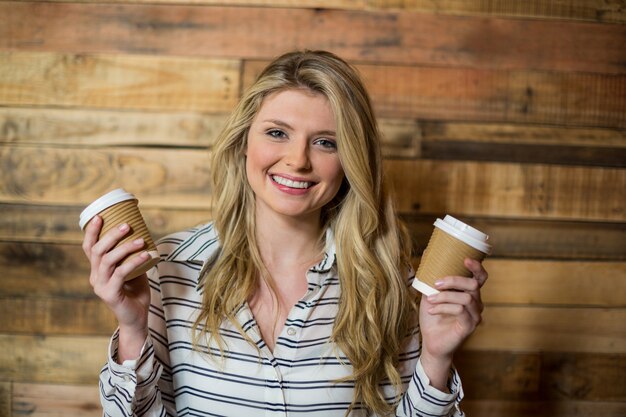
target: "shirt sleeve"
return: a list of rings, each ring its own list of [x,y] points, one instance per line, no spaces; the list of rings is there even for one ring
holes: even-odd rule
[[[173,397],[171,378],[169,370],[169,354],[167,348],[167,337],[159,287],[157,269],[153,268],[149,274],[149,281],[151,289],[151,303],[149,317],[149,334],[137,359],[124,361],[122,365],[116,362],[119,338],[119,329],[114,333],[110,342],[107,362],[101,371],[99,380],[100,390],[100,398],[105,416],[116,417],[159,417],[176,415]]]
[[[453,367],[448,382],[448,386],[450,393],[445,393],[431,386],[430,381],[423,368],[420,360],[418,360],[415,371],[407,389],[396,409],[396,416],[401,417],[416,416],[446,416],[463,417],[464,413],[460,409],[459,404],[464,395],[460,379],[458,373]]]

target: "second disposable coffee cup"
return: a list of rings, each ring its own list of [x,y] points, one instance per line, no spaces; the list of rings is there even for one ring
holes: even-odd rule
[[[436,281],[446,276],[460,276],[471,277],[472,273],[464,266],[464,259],[469,258],[481,261],[491,252],[491,247],[487,242],[489,236],[447,214],[443,219],[437,219],[434,224],[435,228],[421,259],[413,284],[414,288],[426,295],[432,295],[440,292],[434,288]]]
[[[125,223],[129,225],[130,230],[115,247],[142,237],[145,243],[143,250],[129,255],[119,263],[122,264],[137,256],[145,249],[149,255],[149,259],[131,272],[125,279],[128,280],[135,278],[144,273],[154,266],[159,262],[159,256],[155,245],[151,237],[144,220],[138,208],[138,201],[133,194],[128,193],[121,187],[102,196],[86,207],[80,215],[79,227],[83,230],[89,222],[95,215],[99,215],[103,222],[99,237],[100,238],[113,228]]]

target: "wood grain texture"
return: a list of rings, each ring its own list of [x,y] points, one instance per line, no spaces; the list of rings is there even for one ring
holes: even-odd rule
[[[12,403],[12,384],[9,382],[0,381],[0,416],[4,417],[8,417],[12,415],[11,413]]]
[[[111,335],[118,325],[115,317],[105,304],[92,293],[91,297],[86,299],[74,298],[34,297],[30,296],[24,297],[0,297],[0,316],[13,318],[0,322],[0,333],[23,334],[61,335],[72,336],[94,336],[98,335],[105,336]],[[89,274],[82,278],[88,283]]]
[[[28,297],[44,302],[48,298],[52,299],[65,297],[69,300],[75,299],[80,304],[95,296],[89,283],[90,269],[89,263],[79,244],[70,245],[55,243],[0,242],[0,267],[3,272],[3,278],[0,282],[0,300],[5,300],[7,305]],[[39,311],[19,313],[22,314],[39,314]]]
[[[499,124],[479,123],[448,122],[436,121],[421,121],[416,121],[423,141],[432,142],[478,142],[488,144],[528,145],[549,146],[572,146],[619,149],[626,148],[626,130],[620,129],[584,128],[541,125]]]
[[[25,105],[83,106],[97,108],[119,108],[165,110],[230,111],[236,103],[239,92],[239,61],[233,60],[151,56],[147,55],[98,55],[31,52],[0,52],[0,104]]]
[[[506,19],[391,11],[348,11],[332,9],[277,8],[203,7],[181,4],[160,5],[148,4],[120,4],[113,8],[104,4],[88,3],[60,3],[2,2],[0,6],[1,50],[44,50],[57,52],[114,53],[148,53],[153,54],[220,57],[269,58],[292,49],[329,49],[350,60],[461,67],[517,69],[560,70],[603,73],[622,73],[624,64],[623,48],[626,42],[626,28],[620,25],[606,25],[582,22]],[[65,25],[55,24],[62,17]],[[31,25],[19,24],[27,19]],[[250,22],[264,22],[253,26]],[[286,31],[294,36],[283,36]]]
[[[617,75],[494,70],[484,69],[364,65],[359,68],[367,85],[378,113],[383,117],[526,123],[546,123],[570,126],[590,126],[623,129],[626,125],[626,74]],[[96,108],[109,108],[221,112],[228,112],[235,106],[239,92],[238,61],[193,58],[117,55],[84,55],[32,52],[0,52],[0,104],[21,106],[82,106]],[[245,65],[244,82],[246,87],[267,62],[251,61]]]
[[[621,283],[626,275],[626,262],[608,262],[552,261],[493,259],[486,259],[484,264],[489,273],[489,282],[481,290],[483,301],[490,304],[519,304],[577,306],[581,307],[589,306],[626,308],[626,301],[621,290],[606,291],[610,288],[619,289],[625,284]]]
[[[484,321],[455,357],[467,395],[461,406],[470,417],[623,417],[626,413],[626,302],[623,298],[626,272],[626,75],[626,0],[232,0],[0,1],[0,318],[0,417],[88,417],[101,415],[96,382],[116,321],[88,284],[89,266],[80,246],[83,235],[76,224],[80,211],[95,198],[115,187],[124,187],[139,196],[141,209],[155,239],[211,219],[210,154],[214,140],[244,89],[273,56],[294,48],[329,48],[355,65],[367,83],[383,135],[384,168],[413,239],[415,264],[429,239],[435,218],[450,214],[488,233],[495,251],[484,263],[491,276],[481,293],[486,306]]]
[[[540,259],[626,260],[626,224],[618,222],[591,222],[534,220],[522,219],[506,219],[464,216],[455,215],[465,222],[489,234],[493,245],[492,256],[501,257]],[[416,253],[421,254],[425,248],[433,228],[433,224],[437,217],[443,218],[446,212],[441,212],[436,215],[402,215],[403,219],[411,231]]]
[[[83,233],[78,226],[77,219],[85,206],[54,206],[19,204],[0,204],[0,233],[0,240],[28,242],[35,241],[41,242],[66,243],[80,243],[83,238]],[[189,228],[209,221],[212,217],[210,209],[162,208],[141,207],[142,214],[154,240],[171,233]]]
[[[552,417],[561,415],[571,417],[593,417],[597,416],[608,417],[622,417],[626,412],[626,405],[620,402],[576,401],[577,400],[565,401],[533,401],[521,400],[517,401],[503,400],[476,400],[468,399],[463,401],[462,409],[468,416],[491,417],[514,416]]]
[[[26,415],[33,417],[102,417],[102,412],[97,385],[62,385],[22,383],[15,383],[13,393],[13,415],[17,416]]]
[[[563,353],[542,352],[538,353],[520,352],[462,350],[455,355],[454,362],[463,380],[464,390],[468,399],[481,400],[492,400],[563,401],[626,401],[626,390],[621,383],[626,365],[625,356],[619,354]]]
[[[407,10],[438,14],[514,17],[582,20],[596,22],[626,22],[626,17],[624,11],[626,4],[623,0],[562,0],[545,2],[545,0],[507,1],[477,1],[455,0],[439,0],[435,2],[431,0],[229,0],[228,5],[310,8],[316,9],[323,8],[328,8],[354,10],[372,10],[385,9],[402,11]],[[111,3],[191,4],[214,5],[224,5],[224,0],[111,0]],[[77,0],[76,2],[89,2],[92,0]]]
[[[597,127],[623,129],[626,125],[626,75],[544,72],[529,70],[514,70],[411,66],[365,65],[357,66],[367,87],[378,115],[383,117],[412,118],[445,121],[473,121],[507,123],[534,123],[566,126]],[[268,61],[245,61],[243,83],[246,87],[252,84]]]
[[[428,121],[417,122],[421,139],[420,157],[429,159],[479,160],[526,163],[539,163],[622,167],[626,166],[626,131],[619,129],[597,129],[504,124],[467,123]]]
[[[497,217],[508,217],[581,220],[623,221],[625,217],[623,191],[626,187],[626,170],[603,168],[589,168],[546,165],[522,165],[495,163],[455,162],[426,160],[418,161],[397,160],[385,165],[385,172],[394,190],[397,190],[397,207],[401,213],[456,213],[472,216],[487,215]]]
[[[492,305],[485,309],[483,315],[484,321],[466,343],[465,348],[472,350],[491,350],[569,352],[626,353],[626,329],[623,324],[626,320],[626,308],[587,308],[565,307],[509,307]]]
[[[0,143],[27,144],[47,144],[91,147],[114,146],[161,146],[207,148],[211,146],[225,122],[226,115],[189,112],[153,112],[42,108],[7,108],[0,108]]]
[[[531,17],[571,19],[578,19],[602,22],[624,22],[626,18],[625,14],[626,4],[623,0],[558,0],[554,1],[534,0],[517,1],[513,0],[472,1],[460,0],[442,0],[434,2],[430,0],[370,0],[370,5],[374,7],[417,10],[423,12],[468,15],[468,14],[485,15]]]
[[[109,337],[52,336],[0,334],[0,351],[4,353],[0,357],[0,373],[2,379],[17,382],[36,382],[70,384],[81,384],[97,386],[99,372],[106,359]]]
[[[209,162],[209,152],[205,150],[126,148],[100,148],[96,150],[52,147],[17,147],[8,146],[0,148],[0,166],[5,174],[0,179],[0,201],[24,202],[39,204],[87,205],[110,190],[121,187],[134,194],[140,201],[140,207],[181,207],[206,209],[210,207]]]

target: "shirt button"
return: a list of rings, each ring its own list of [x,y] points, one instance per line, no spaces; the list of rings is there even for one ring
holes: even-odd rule
[[[292,327],[289,327],[287,330],[287,334],[291,336],[294,336],[296,334],[296,330]]]
[[[131,382],[131,377],[128,375],[124,375],[123,378],[124,381],[128,383],[129,382]]]

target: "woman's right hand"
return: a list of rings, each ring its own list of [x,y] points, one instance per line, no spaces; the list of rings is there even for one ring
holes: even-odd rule
[[[125,223],[111,230],[99,239],[98,238],[102,225],[102,219],[96,215],[87,225],[82,246],[91,266],[90,281],[96,295],[104,301],[114,314],[119,324],[120,334],[118,363],[128,359],[133,359],[138,356],[148,333],[148,311],[150,303],[150,290],[146,274],[125,282],[126,276],[133,270],[145,262],[149,256],[145,250],[122,265],[117,264],[130,254],[142,250],[145,244],[143,240],[129,241],[116,248],[115,246],[129,231],[129,226]]]

